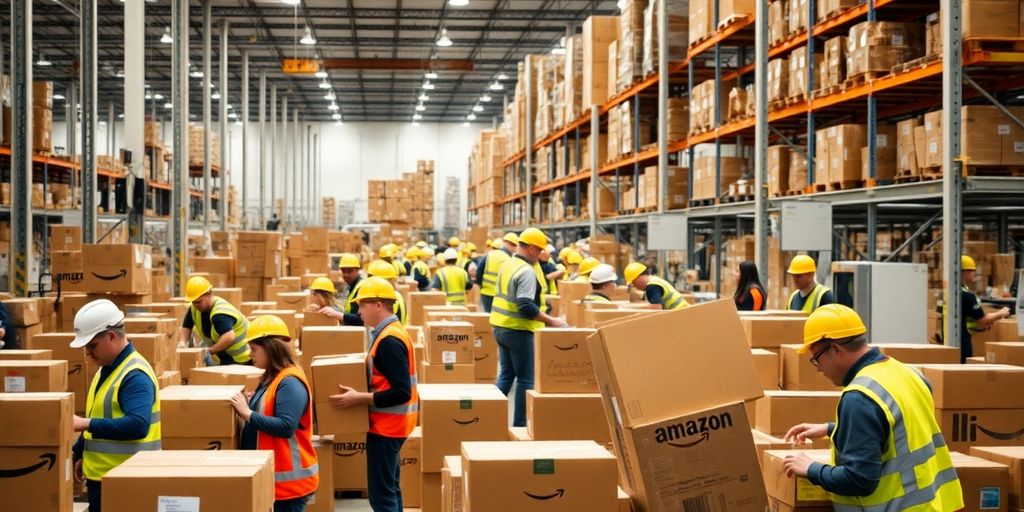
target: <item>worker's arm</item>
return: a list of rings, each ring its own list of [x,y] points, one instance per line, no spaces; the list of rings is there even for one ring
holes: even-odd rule
[[[359,310],[358,303],[353,302],[353,306],[351,314],[347,312],[343,314],[342,324],[346,326],[363,326],[364,324],[361,317],[358,313]]]
[[[417,270],[414,270],[413,275],[414,279],[417,283],[419,291],[426,291],[430,289],[430,284],[429,277]]]
[[[235,341],[236,336],[233,330],[235,325],[235,320],[227,315],[213,315],[211,318],[215,332],[224,333],[219,336],[218,341],[208,350],[215,355],[225,350]]]
[[[259,431],[280,438],[290,438],[298,428],[300,420],[309,404],[309,395],[304,385],[297,378],[290,376],[282,380],[275,395],[274,416],[266,416],[260,411],[253,411],[248,421]]]
[[[486,263],[487,255],[485,254],[478,259],[477,270],[476,274],[474,279],[477,285],[482,286],[483,282],[483,277],[486,267]]]
[[[822,294],[820,301],[820,305],[834,304],[836,302],[834,294],[830,289]]]
[[[431,285],[431,288],[438,290],[442,289],[439,276],[435,275],[435,276]]]
[[[974,319],[979,329],[986,329],[999,320],[1009,317],[1009,309],[1005,307],[997,311],[989,313],[985,313],[981,304],[974,293],[967,291],[961,291],[962,305],[962,314],[967,318]]]
[[[814,462],[808,467],[808,480],[828,491],[843,496],[868,496],[876,490],[881,477],[881,455],[889,435],[889,425],[884,413],[876,403],[860,392],[848,392],[842,396],[838,410],[838,418],[842,425],[839,429],[830,425],[833,445],[840,447],[837,459],[843,463],[836,466]]]
[[[15,332],[10,317],[5,306],[0,302],[0,340],[8,341],[6,336],[8,331],[13,334]]]
[[[90,420],[88,431],[96,438],[115,440],[135,440],[143,438],[147,435],[151,421],[152,408],[155,398],[155,389],[149,377],[142,370],[132,370],[125,377],[118,391],[118,402],[124,414],[122,418],[108,419],[100,419],[94,418]]]
[[[190,310],[185,316],[179,330],[179,346],[188,346],[191,338],[194,327],[194,321]]]
[[[373,363],[378,372],[382,374],[388,382],[389,389],[373,393],[373,405],[378,408],[391,407],[403,404],[410,400],[412,387],[409,369],[409,361],[407,351],[403,342],[392,336],[386,336],[378,345]]]
[[[549,315],[541,310],[537,301],[538,293],[538,284],[535,275],[531,272],[523,272],[517,276],[515,282],[516,286],[515,295],[517,308],[522,315],[528,318],[541,322],[550,327],[565,327],[566,323],[560,319]]]
[[[663,296],[663,290],[661,287],[651,284],[649,284],[644,291],[647,302],[651,304],[661,304]]]
[[[985,314],[981,319],[977,319],[977,325],[981,328],[986,328],[998,321],[1010,317],[1009,309],[1005,307],[997,311]]]

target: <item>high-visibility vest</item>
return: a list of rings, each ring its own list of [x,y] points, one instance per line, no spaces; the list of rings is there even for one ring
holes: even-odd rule
[[[545,280],[547,284],[548,295],[558,295],[558,291],[557,282],[555,279],[548,279],[545,275]],[[559,263],[556,266],[557,270],[566,271],[566,268],[563,264]]]
[[[457,257],[455,264],[457,267],[465,269],[465,266],[466,268],[468,262],[468,258],[467,258],[460,253]]]
[[[233,318],[235,322],[232,329],[235,335],[235,340],[227,347],[226,352],[233,358],[236,363],[244,363],[251,360],[249,347],[245,340],[249,323],[245,316],[226,300],[219,297],[213,297],[213,304],[210,314],[210,332],[203,332],[201,317],[202,313],[194,306],[190,307],[194,325],[193,329],[197,332],[205,345],[211,347],[216,344],[222,334],[214,331],[213,315],[224,315]]]
[[[393,259],[390,263],[395,269],[398,276],[409,275],[403,263],[396,259]]]
[[[498,282],[490,316],[491,325],[515,330],[534,331],[543,327],[543,322],[528,318],[522,315],[516,303],[516,298],[510,288],[512,280],[524,272],[532,273],[537,282],[538,296],[540,300],[539,306],[542,312],[544,308],[543,297],[544,281],[540,274],[539,266],[530,264],[521,258],[511,257],[504,263],[498,273]]]
[[[298,427],[290,438],[278,437],[257,431],[257,446],[259,450],[270,450],[274,451],[275,481],[275,500],[287,500],[303,497],[314,493],[319,485],[319,476],[317,456],[312,444],[313,409],[311,388],[302,370],[294,366],[289,366],[279,372],[268,386],[259,404],[259,410],[267,417],[275,417],[275,398],[280,384],[284,378],[291,376],[299,380],[305,388],[309,397],[306,409],[299,421]]]
[[[966,316],[962,310],[962,319],[966,324],[969,333],[974,333],[982,331],[978,326],[976,319]],[[945,318],[947,309],[948,300],[943,302],[941,314],[943,340],[947,340]],[[974,293],[966,286],[961,284],[961,290],[965,292]],[[955,300],[961,300],[958,296]]]
[[[663,310],[672,310],[681,309],[689,306],[689,304],[677,290],[669,283],[660,277],[651,275],[646,286],[654,285],[662,288],[662,295],[660,303]]]
[[[403,296],[401,293],[396,292],[396,301],[394,302],[393,311],[403,325],[408,325],[408,313],[405,304]]]
[[[390,389],[390,385],[384,375],[377,371],[373,363],[379,344],[384,338],[391,336],[401,341],[405,347],[407,354],[408,368],[411,385],[411,398],[406,403],[390,407],[384,407],[380,408],[371,403],[369,407],[369,432],[382,436],[392,438],[407,438],[416,426],[418,418],[418,403],[417,378],[414,351],[410,337],[404,327],[393,321],[379,332],[367,353],[366,362],[369,389],[371,393],[381,392]]]
[[[494,249],[488,253],[485,259],[480,294],[493,297],[496,293],[498,271],[501,267],[510,257],[504,250],[498,249]]]
[[[437,274],[442,290],[446,293],[448,305],[466,305],[466,286],[469,279],[468,274],[461,267],[453,266],[446,266],[437,270]]]
[[[828,287],[816,283],[810,294],[806,298],[803,305],[799,310],[808,313],[810,313],[820,307],[820,302],[823,296],[826,292],[830,291]],[[795,300],[801,291],[797,290],[790,295],[787,306],[789,310],[796,310],[795,304]]]
[[[113,440],[98,438],[88,431],[83,432],[84,443],[83,460],[83,473],[88,480],[99,481],[112,469],[123,463],[134,454],[140,451],[161,450],[161,435],[159,385],[151,366],[138,352],[133,351],[117,366],[100,385],[100,372],[94,376],[86,400],[86,416],[91,419],[117,419],[126,416],[117,399],[121,385],[129,372],[137,370],[143,372],[150,380],[154,388],[154,401],[152,405],[150,425],[144,438],[133,440]]]
[[[608,303],[612,302],[611,299],[602,294],[595,292],[591,292],[584,297],[583,302],[593,302]]]
[[[355,282],[350,287],[344,307],[344,312],[350,314],[356,314],[358,302],[355,299],[359,289],[364,281],[361,276],[358,276]]]
[[[964,508],[962,490],[949,451],[935,418],[932,394],[919,374],[899,361],[891,358],[865,366],[844,389],[843,393],[856,391],[862,393],[877,404],[885,414],[890,431],[881,455],[881,476],[877,487],[873,493],[864,497],[832,495],[835,512],[892,512],[905,511],[950,512]],[[833,465],[843,465],[834,443],[831,448]],[[845,427],[839,422],[837,409],[835,430],[830,437],[837,438],[836,431]]]
[[[421,261],[415,261],[412,266],[414,273],[418,273],[430,280],[430,271],[428,266],[425,262]]]

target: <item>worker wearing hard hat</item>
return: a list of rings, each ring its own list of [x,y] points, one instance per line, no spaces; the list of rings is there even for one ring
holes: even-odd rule
[[[476,245],[468,241],[467,243],[463,244],[459,250],[459,257],[456,263],[462,269],[471,277],[475,275],[476,269]]]
[[[574,249],[570,249],[566,254],[562,261],[565,266],[566,270],[565,280],[571,281],[576,279],[579,274],[579,269],[583,259],[582,255]]]
[[[381,247],[378,252],[378,257],[382,260],[393,266],[397,276],[408,275],[406,270],[404,264],[396,259],[398,252],[398,248],[396,244],[390,243]]]
[[[790,296],[787,305],[787,309],[809,313],[824,305],[836,303],[834,295],[829,288],[815,281],[816,268],[815,262],[809,255],[801,254],[794,257],[787,271],[792,276],[795,290]]]
[[[566,269],[564,265],[551,260],[551,254],[555,252],[554,246],[548,244],[540,254],[539,262],[538,263],[546,284],[546,289],[545,293],[548,295],[558,295],[557,280],[561,279],[566,273]]]
[[[854,310],[839,304],[822,305],[811,313],[804,326],[802,347],[797,352],[810,355],[810,362],[835,385],[844,387],[833,423],[797,424],[786,433],[785,441],[802,443],[809,439],[830,438],[831,464],[816,463],[803,453],[785,458],[784,465],[786,475],[805,477],[831,494],[835,510],[843,512],[869,510],[888,511],[919,510],[950,512],[964,508],[962,489],[947,446],[934,415],[934,403],[929,383],[915,370],[868,345],[865,325]]]
[[[314,279],[308,288],[309,300],[303,314],[319,314],[342,321],[344,313],[336,298],[337,290],[333,282],[327,277],[322,276]]]
[[[447,248],[443,254],[444,266],[438,268],[433,283],[433,288],[441,290],[446,293],[447,301],[448,305],[466,305],[466,292],[471,289],[473,284],[465,270],[456,264],[459,256],[458,252],[452,248]]]
[[[400,485],[400,449],[417,424],[418,410],[417,373],[411,337],[393,313],[395,303],[400,296],[387,281],[377,278],[369,278],[359,291],[360,311],[366,325],[372,327],[370,334],[371,343],[366,359],[369,392],[359,392],[344,383],[339,383],[340,393],[328,398],[337,407],[369,407],[369,428],[366,438],[367,489],[371,508],[375,511],[401,512],[404,506]]]
[[[615,288],[618,277],[613,267],[607,264],[601,264],[590,273],[588,278],[591,285],[592,291],[585,296],[583,302],[590,302],[611,303],[609,295]]]
[[[970,288],[977,276],[977,266],[975,260],[967,255],[961,255],[961,292],[960,296],[961,304],[961,337],[960,341],[961,363],[965,363],[967,357],[972,357],[973,353],[972,334],[988,329],[993,323],[1010,316],[1010,310],[1006,307],[990,313],[985,313],[979,300]],[[945,319],[946,307],[943,303],[942,313],[943,339],[945,339]]]
[[[265,370],[256,388],[248,398],[241,391],[231,398],[230,403],[236,414],[244,423],[240,435],[239,447],[244,450],[267,450],[274,452],[275,480],[275,499],[274,510],[300,511],[305,509],[306,502],[316,491],[320,482],[317,455],[312,443],[313,425],[312,393],[308,378],[297,364],[290,345],[292,338],[284,321],[277,316],[265,315],[254,318],[251,323],[246,341],[250,344],[254,366]]]
[[[599,260],[593,257],[585,257],[578,266],[577,275],[573,281],[585,282],[589,282],[589,274],[601,264]]]
[[[362,325],[362,321],[358,314],[358,304],[354,299],[358,289],[363,280],[361,273],[361,267],[359,259],[355,254],[347,253],[341,255],[338,266],[342,274],[342,279],[347,287],[346,298],[341,311],[341,321],[343,325],[352,326],[358,326]]]
[[[150,363],[139,354],[128,340],[123,327],[125,316],[109,299],[99,299],[86,304],[76,313],[74,321],[75,337],[69,345],[74,349],[85,349],[85,353],[100,370],[94,375],[86,398],[85,417],[74,415],[73,420],[73,432],[81,433],[72,450],[75,478],[79,481],[85,480],[90,510],[101,510],[101,482],[106,474],[138,452],[161,449],[159,384]]]
[[[426,263],[432,255],[432,251],[428,248],[419,249],[413,248],[406,253],[412,260],[412,266],[410,274],[416,282],[418,287],[418,291],[428,291],[430,288],[430,270]]]
[[[479,261],[476,282],[480,287],[481,304],[486,312],[491,313],[492,304],[496,291],[497,275],[500,268],[518,249],[518,235],[509,231],[500,239],[496,238],[493,242],[492,249]]]
[[[513,426],[526,426],[525,401],[526,391],[534,387],[534,331],[543,327],[568,327],[564,320],[548,315],[545,311],[544,289],[546,285],[535,269],[541,253],[547,247],[547,238],[541,230],[530,227],[518,235],[519,245],[517,254],[503,263],[497,274],[497,284],[490,319],[498,346],[500,367],[496,385],[507,396],[515,380],[516,386]]]
[[[394,286],[398,276],[393,266],[381,260],[374,260],[368,267],[367,272],[370,277],[378,277],[384,279]],[[402,295],[399,293],[394,301],[394,313],[403,324],[408,324],[408,319],[407,312]],[[358,294],[356,300],[358,301]]]
[[[193,276],[186,282],[186,297],[191,306],[185,316],[179,330],[179,344],[187,345],[192,334],[195,330],[209,354],[207,365],[252,364],[248,345],[244,342],[249,321],[236,307],[223,298],[213,295],[211,282],[201,276]]]
[[[663,310],[672,310],[681,309],[689,306],[688,302],[683,298],[682,294],[675,289],[673,285],[661,278],[647,273],[647,266],[639,262],[632,262],[625,268],[624,273],[626,284],[643,291],[646,301],[651,304],[660,304]]]

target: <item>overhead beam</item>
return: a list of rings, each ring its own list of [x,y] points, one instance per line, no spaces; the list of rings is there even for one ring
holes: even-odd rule
[[[351,16],[360,19],[393,19],[399,16],[398,9],[376,8],[358,8],[350,9],[323,7],[311,7],[306,9],[310,17],[317,19],[347,19]],[[243,18],[248,20],[253,15],[265,18],[281,18],[292,19],[295,8],[282,6],[255,5],[250,8],[238,6],[214,6],[212,14],[218,18]],[[597,9],[585,12],[565,9],[543,10],[544,21],[555,22],[580,21],[588,15],[615,15],[618,9]],[[492,11],[484,9],[452,9],[444,12],[446,20],[473,20],[486,21],[491,19]],[[441,20],[442,10],[436,9],[413,9],[403,8],[401,14],[402,19]],[[538,18],[538,11],[534,9],[505,9],[500,12],[501,19],[506,20],[529,21]],[[42,15],[63,15],[67,13],[63,6],[46,4],[34,7],[35,13]],[[99,17],[120,16],[123,12],[123,7],[116,5],[106,5],[98,8]],[[171,16],[171,8],[166,5],[147,5],[147,12],[151,12],[153,16],[167,18]],[[202,14],[202,6],[191,6],[190,17],[199,18]]]
[[[433,60],[409,59],[325,59],[321,65],[322,69],[331,70],[342,70],[346,69],[361,70],[409,70],[424,71],[428,70],[441,71],[474,71],[474,64],[473,60]],[[418,74],[414,81],[420,81]]]

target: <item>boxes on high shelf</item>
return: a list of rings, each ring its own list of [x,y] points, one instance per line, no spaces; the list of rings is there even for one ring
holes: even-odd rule
[[[857,24],[850,28],[847,44],[847,73],[850,79],[867,73],[886,74],[895,66],[922,56],[924,52],[924,26],[920,24],[879,21],[866,21]]]
[[[816,14],[818,20],[823,20],[830,17],[834,14],[846,9],[857,5],[857,0],[816,0]]]
[[[919,173],[919,169],[923,162],[918,162],[915,144],[915,128],[921,126],[921,117],[912,117],[912,118],[897,122],[897,173],[915,175]]]
[[[72,431],[73,397],[70,393],[0,393],[0,429],[5,433],[0,440],[0,457],[4,462],[6,473],[0,480],[0,492],[4,497],[4,505],[11,510],[28,510],[50,512],[64,512],[72,508],[73,483],[71,449],[75,435]],[[15,468],[29,468],[16,472]]]
[[[861,173],[861,148],[865,145],[866,137],[866,126],[858,124],[844,124],[828,128],[828,154],[829,160],[828,169],[829,181],[834,182],[856,181],[860,179]]]
[[[807,171],[807,159],[804,153],[792,152],[791,150],[789,161],[789,170],[788,174],[789,178],[788,190],[802,190],[806,188],[808,184]]]
[[[924,115],[925,147],[925,158],[922,167],[933,168],[942,166],[942,131],[941,124],[942,110],[929,112]]]
[[[714,31],[715,29],[714,10],[714,4],[707,0],[690,0],[688,9],[689,27],[688,44],[692,45]]]
[[[1020,2],[1013,0],[966,0],[962,6],[962,34],[964,38],[973,37],[1018,37],[1020,30]]]
[[[669,98],[667,101],[668,109],[667,113],[668,135],[669,142],[680,140],[686,137],[687,132],[689,128],[689,103],[686,99],[680,98]],[[590,162],[584,162],[584,167],[588,167]]]
[[[681,0],[664,0],[667,17],[668,62],[671,63],[683,60],[686,56],[688,31],[688,2]],[[659,9],[658,2],[663,0],[651,0],[644,10],[643,45],[643,56],[642,75],[646,76],[657,71],[659,59],[658,49],[660,38],[658,31],[657,13]]]
[[[774,196],[783,195],[789,188],[789,166],[790,156],[792,152],[788,146],[782,145],[776,145],[768,147],[768,177],[769,195]]]
[[[807,46],[802,46],[793,50],[790,55],[788,65],[789,69],[788,88],[788,96],[791,97],[803,95],[809,97],[811,91],[808,91],[808,70],[809,60],[807,54]],[[817,50],[813,55],[814,61],[813,65],[815,69],[822,69],[824,54]],[[815,84],[816,89],[821,84]]]
[[[962,152],[967,158],[967,165],[1024,165],[1024,131],[996,107],[988,105],[971,105],[962,107],[961,117],[963,125],[961,140]],[[1024,116],[1024,107],[1007,107],[1018,119]]]
[[[84,273],[83,285],[91,293],[149,294],[151,290],[152,259],[149,246],[136,244],[84,244],[82,257]]]
[[[775,44],[784,40],[787,38],[789,28],[787,19],[788,7],[786,0],[776,0],[768,4],[768,14],[769,44]]]
[[[727,110],[725,116],[725,121],[733,120],[747,116],[746,115],[746,105],[748,98],[748,93],[746,89],[741,87],[733,87],[730,91],[728,97]]]
[[[793,35],[806,30],[808,26],[808,20],[809,12],[807,0],[787,0],[788,10],[788,30],[789,34]]]
[[[874,177],[877,180],[891,180],[896,177],[897,157],[896,126],[891,124],[879,124],[876,128],[876,173]],[[868,147],[863,147],[861,151],[861,179],[866,180],[870,178],[869,171]]]
[[[935,55],[940,54],[942,50],[941,29],[941,19],[940,12],[935,12],[926,16],[925,27],[925,55]]]
[[[643,38],[643,12],[648,0],[622,0],[619,4],[620,10],[619,21],[617,75],[615,91],[620,91],[632,84],[642,76]]]
[[[789,64],[786,58],[777,58],[769,61],[768,66],[768,79],[769,83],[768,94],[768,101],[773,102],[784,101],[788,95],[790,87],[789,84]]]
[[[50,225],[49,245],[50,251],[82,251],[82,232],[80,226],[60,225]]]

